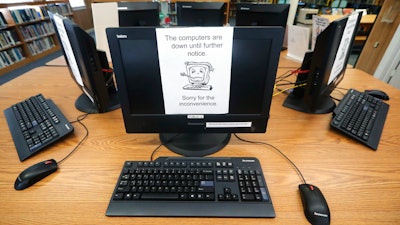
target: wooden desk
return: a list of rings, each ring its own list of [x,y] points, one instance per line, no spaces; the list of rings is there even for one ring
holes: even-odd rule
[[[129,217],[111,218],[104,215],[122,166],[125,160],[149,160],[151,152],[159,143],[158,134],[126,134],[120,109],[106,114],[88,116],[84,121],[90,131],[89,138],[79,150],[63,163],[58,171],[28,189],[16,192],[13,187],[15,179],[22,170],[35,163],[52,158],[59,160],[68,154],[84,134],[84,130],[76,124],[74,134],[56,145],[21,163],[18,159],[16,151],[3,114],[0,112],[0,224],[120,224],[212,224],[216,225],[229,224],[297,224],[308,224],[304,215],[298,190],[299,178],[293,169],[283,158],[270,148],[241,142],[233,137],[229,145],[214,156],[253,156],[260,159],[276,212],[277,217],[272,219],[194,218],[177,218]],[[280,148],[301,170],[309,183],[317,185],[323,192],[329,204],[332,218],[332,224],[398,224],[400,220],[400,159],[399,148],[400,130],[400,91],[391,87],[356,69],[349,69],[341,87],[351,87],[361,90],[368,88],[384,89],[392,99],[388,102],[391,106],[378,151],[374,151],[330,129],[329,124],[332,115],[310,115],[297,112],[281,106],[286,95],[279,95],[273,98],[270,118],[266,134],[241,134],[244,138],[268,142]],[[0,107],[1,111],[15,103],[37,93],[42,93],[47,97],[52,98],[70,120],[74,120],[80,113],[74,107],[74,102],[80,92],[70,77],[66,67],[47,67],[35,69],[0,87]],[[278,75],[286,71],[290,67],[299,65],[283,57]],[[162,147],[155,156],[170,156],[174,154]],[[335,92],[335,97],[341,97],[340,92]]]

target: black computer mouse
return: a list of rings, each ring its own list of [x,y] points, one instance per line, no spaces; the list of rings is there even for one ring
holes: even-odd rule
[[[382,100],[389,100],[389,98],[388,93],[387,95],[384,91],[380,90],[365,90],[365,93],[372,96]]]
[[[322,193],[319,188],[311,184],[300,184],[299,186],[300,194],[304,210],[305,215],[308,221],[313,225],[330,225],[330,211],[327,203]]]
[[[51,160],[46,160],[42,162],[38,163],[27,168],[22,172],[20,174],[17,178],[15,182],[14,187],[16,190],[22,190],[31,186],[42,179],[54,172],[58,169],[58,165],[56,161],[53,159],[49,159]]]

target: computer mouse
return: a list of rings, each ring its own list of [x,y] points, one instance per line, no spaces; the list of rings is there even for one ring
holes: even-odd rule
[[[380,90],[365,90],[365,93],[372,96],[382,100],[389,100],[389,98],[388,93],[387,95],[384,91]]]
[[[322,193],[319,188],[311,184],[300,184],[299,187],[300,194],[304,210],[305,215],[308,221],[313,225],[330,225],[330,211],[327,203]]]
[[[22,190],[31,186],[42,179],[46,177],[54,172],[58,169],[58,165],[56,161],[53,159],[49,159],[51,160],[46,160],[42,162],[38,163],[27,168],[22,172],[20,173],[15,182],[14,187],[17,190]]]

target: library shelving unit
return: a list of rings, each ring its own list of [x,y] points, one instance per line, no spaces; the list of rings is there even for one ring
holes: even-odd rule
[[[43,0],[38,1],[21,3],[0,4],[0,76],[4,74],[59,50],[60,46],[53,25],[50,20],[48,15],[48,11],[60,14],[70,18],[73,17],[72,9],[69,4],[68,0],[55,1]]]

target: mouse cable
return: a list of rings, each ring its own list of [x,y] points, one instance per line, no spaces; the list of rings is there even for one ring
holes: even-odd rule
[[[79,123],[85,130],[85,134],[84,136],[73,149],[70,153],[69,153],[62,159],[58,162],[58,166],[59,165],[62,163],[72,155],[81,145],[85,142],[89,135],[89,131],[85,124],[81,122],[90,114],[88,113],[84,114],[79,115],[75,121],[71,121],[71,123]]]
[[[273,145],[266,142],[256,141],[252,141],[244,139],[240,137],[235,133],[234,132],[234,136],[241,141],[248,143],[255,144],[259,144],[268,146],[272,148],[277,152],[284,158],[288,161],[295,170],[296,172],[299,176],[304,184],[308,184],[307,183],[303,175],[300,170],[293,161],[280,150],[280,149]]]

